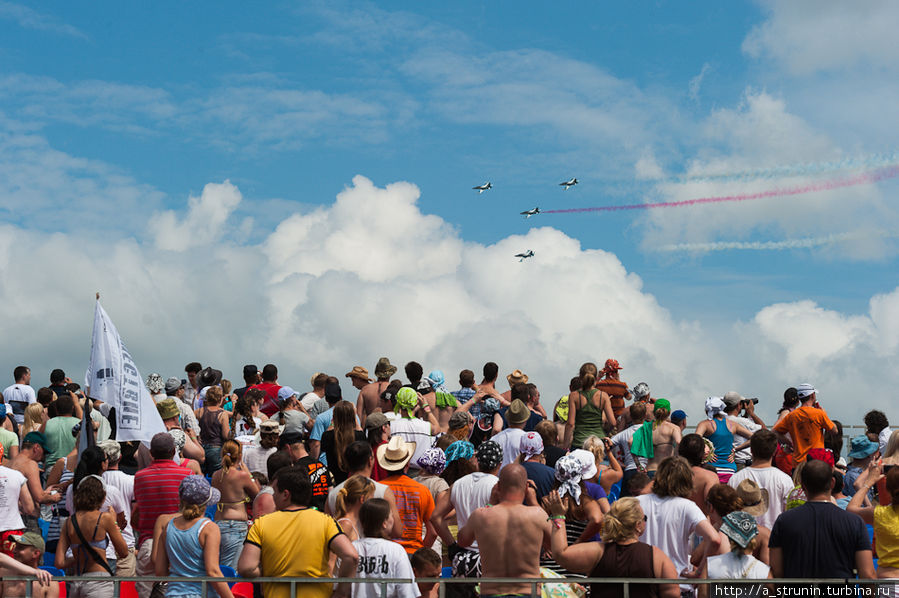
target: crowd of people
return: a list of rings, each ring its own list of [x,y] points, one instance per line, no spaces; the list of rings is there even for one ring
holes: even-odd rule
[[[57,369],[50,373],[48,386],[34,390],[29,367],[17,367],[0,405],[0,574],[36,576],[33,582],[2,581],[0,598],[24,597],[29,582],[36,598],[57,598],[60,587],[40,565],[50,564],[68,574],[94,579],[66,584],[67,596],[113,597],[113,576],[316,578],[360,578],[353,584],[297,583],[300,596],[382,596],[378,579],[412,579],[413,583],[389,583],[386,596],[436,597],[440,583],[421,581],[446,575],[472,581],[445,585],[447,596],[528,596],[534,579],[628,577],[631,596],[750,595],[754,588],[725,580],[759,580],[754,594],[783,578],[893,579],[899,577],[899,431],[892,432],[885,414],[875,410],[864,415],[866,430],[844,446],[841,424],[830,419],[810,383],[787,388],[775,421],[766,424],[756,412],[757,400],[732,391],[707,398],[690,433],[687,412],[702,402],[679,405],[653,395],[648,383],[626,384],[617,360],[583,364],[549,414],[541,404],[539,388],[518,368],[506,376],[507,390],[498,387],[499,366],[488,361],[479,382],[471,369],[459,372],[457,390],[450,390],[443,373],[409,361],[401,378],[388,358],[380,358],[372,371],[357,365],[340,378],[316,372],[304,393],[280,383],[276,365],[246,365],[237,389],[219,370],[193,362],[185,367],[186,379],[152,374],[145,381],[166,430],[145,443],[116,441],[116,407],[99,401]],[[200,597],[200,582],[137,582],[139,597]],[[620,596],[620,583],[546,583],[553,596]],[[290,598],[290,583],[264,582],[253,590],[266,598]],[[208,595],[234,598],[228,583],[209,582]],[[478,583],[478,578],[516,578],[512,583]],[[876,537],[877,568],[868,525]],[[679,579],[680,583],[651,583],[657,579]]]

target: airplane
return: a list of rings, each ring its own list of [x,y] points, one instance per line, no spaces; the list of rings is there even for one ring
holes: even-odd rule
[[[565,190],[575,185],[579,182],[577,178],[573,178],[565,182],[560,183],[559,185],[564,187]]]
[[[533,250],[528,250],[525,252],[516,254],[515,257],[519,257],[521,262],[528,258],[532,257],[535,255]]]
[[[478,190],[480,194],[487,190],[491,189],[493,185],[489,181],[484,184],[479,186],[476,186],[471,189],[476,190]]]
[[[525,216],[527,218],[526,219],[531,217],[532,216],[540,213],[540,211],[539,207],[535,207],[535,208],[521,212],[520,213],[520,214]]]

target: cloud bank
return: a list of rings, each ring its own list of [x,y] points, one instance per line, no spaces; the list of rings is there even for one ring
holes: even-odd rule
[[[717,329],[702,322],[677,320],[610,251],[583,249],[578,241],[551,227],[538,227],[488,246],[466,241],[443,219],[420,212],[418,187],[403,181],[380,187],[359,175],[329,205],[287,217],[257,245],[229,241],[241,223],[230,221],[243,196],[228,182],[207,184],[199,197],[189,197],[184,210],[148,213],[144,233],[106,241],[102,230],[46,235],[9,224],[0,225],[0,267],[10,274],[0,286],[0,298],[11,317],[0,356],[5,364],[30,364],[38,384],[51,368],[61,366],[78,379],[88,359],[93,293],[97,290],[143,372],[179,376],[184,364],[195,359],[222,369],[235,380],[243,363],[278,363],[283,383],[302,389],[313,371],[327,371],[340,377],[358,363],[371,369],[382,354],[400,365],[413,358],[429,369],[443,369],[452,386],[460,368],[479,370],[486,360],[498,361],[503,374],[520,367],[540,386],[546,406],[563,393],[580,363],[616,357],[624,364],[623,378],[632,384],[642,380],[698,419],[704,397],[734,388],[763,398],[763,413],[771,416],[785,386],[809,380],[820,387],[832,416],[857,421],[857,409],[841,395],[845,382],[842,364],[862,364],[873,376],[858,379],[852,390],[863,395],[899,382],[895,366],[899,325],[899,290],[872,298],[868,314],[844,315],[803,300],[767,306],[750,319]],[[525,249],[535,250],[536,258],[520,263],[512,256]],[[874,397],[869,405],[888,406]]]

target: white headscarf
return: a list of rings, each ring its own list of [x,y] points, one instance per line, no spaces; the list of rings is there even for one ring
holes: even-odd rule
[[[726,406],[721,397],[707,397],[705,404],[705,411],[709,420],[714,420],[717,415],[724,412]]]

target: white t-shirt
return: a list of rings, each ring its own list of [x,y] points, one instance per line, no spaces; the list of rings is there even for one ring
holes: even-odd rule
[[[36,395],[34,390],[31,386],[23,384],[13,384],[2,391],[4,403],[9,407],[9,412],[14,414],[15,419],[20,426],[24,423],[24,411],[28,404],[36,403]]]
[[[610,441],[613,446],[613,448],[617,450],[616,457],[621,463],[624,471],[632,470],[636,470],[638,462],[645,470],[647,459],[638,456],[636,462],[630,450],[630,446],[631,440],[634,434],[642,425],[642,424],[635,424],[618,433],[611,437]]]
[[[252,419],[255,424],[255,427],[251,429],[246,419],[242,418],[235,423],[235,436],[253,435],[257,431],[259,431],[262,420],[259,416],[253,416]]]
[[[26,477],[18,471],[4,466],[0,466],[0,531],[21,530],[25,528],[19,509],[19,495],[26,483]]]
[[[127,523],[125,528],[121,531],[126,544],[130,547],[134,546],[135,539],[131,525],[131,517],[132,505],[134,501],[134,476],[119,470],[107,470],[102,476],[108,488],[112,487],[118,490],[122,496],[122,505],[125,507],[123,512]],[[108,550],[106,555],[112,558],[117,558],[113,550],[111,556]],[[114,506],[114,510],[118,511]]]
[[[656,546],[671,559],[679,576],[689,564],[690,554],[690,536],[706,517],[693,500],[677,497],[660,497],[654,494],[645,494],[637,497],[647,518],[645,532],[640,536],[640,541]]]
[[[890,427],[885,427],[879,434],[879,439],[878,437],[880,451],[881,455],[885,454],[888,441],[893,431]]]
[[[770,570],[769,566],[749,555],[744,555],[739,558],[732,552],[721,555],[709,556],[707,560],[707,575],[709,579],[766,579]],[[712,595],[743,596],[754,596],[759,595],[759,587],[742,585],[733,584],[728,586],[726,592],[717,584],[713,586]]]
[[[762,429],[762,426],[754,422],[752,419],[740,416],[728,415],[727,419],[733,422],[740,424],[752,433]],[[736,452],[735,456],[735,460],[741,462],[752,461],[751,452],[749,446]],[[745,443],[747,439],[740,435],[735,433],[734,436],[733,447],[735,448]]]
[[[267,475],[267,460],[270,455],[277,451],[277,447],[273,447],[266,449],[254,444],[243,447],[242,459],[247,468],[250,473],[257,472],[262,473]]]
[[[303,408],[309,411],[321,397],[320,397],[314,392],[309,392],[304,395],[300,400],[301,405],[302,404]]]
[[[363,538],[352,542],[359,555],[359,562],[357,570],[357,578],[376,579],[381,578],[412,579],[414,583],[388,583],[386,597],[391,598],[418,598],[421,594],[414,580],[414,573],[408,555],[400,544],[392,541],[380,538]],[[355,583],[353,587],[352,598],[381,598],[381,585],[374,583]]]
[[[777,467],[756,468],[749,466],[735,473],[728,482],[729,486],[735,488],[745,479],[751,479],[761,488],[768,491],[769,499],[769,507],[765,513],[756,518],[758,524],[771,529],[778,516],[784,512],[788,494],[793,490],[794,486],[792,479]]]
[[[392,435],[398,435],[408,442],[416,442],[416,447],[415,452],[410,462],[410,469],[419,469],[417,462],[420,457],[432,446],[433,440],[431,436],[431,426],[429,422],[416,418],[399,418],[390,422]]]
[[[458,479],[450,489],[450,500],[455,508],[458,528],[462,529],[473,512],[477,509],[487,505],[492,491],[498,480],[496,475],[480,472],[475,472]],[[477,550],[476,540],[471,546],[471,550]]]
[[[489,439],[500,445],[503,451],[502,468],[514,462],[520,453],[520,440],[525,434],[524,429],[512,428],[507,428]]]
[[[338,493],[345,485],[346,481],[344,481],[330,489],[327,497],[327,501],[330,513],[333,514],[336,512],[336,498]],[[388,486],[379,482],[372,480],[374,482],[375,488],[372,498],[379,498],[383,499],[386,492],[389,489]]]

